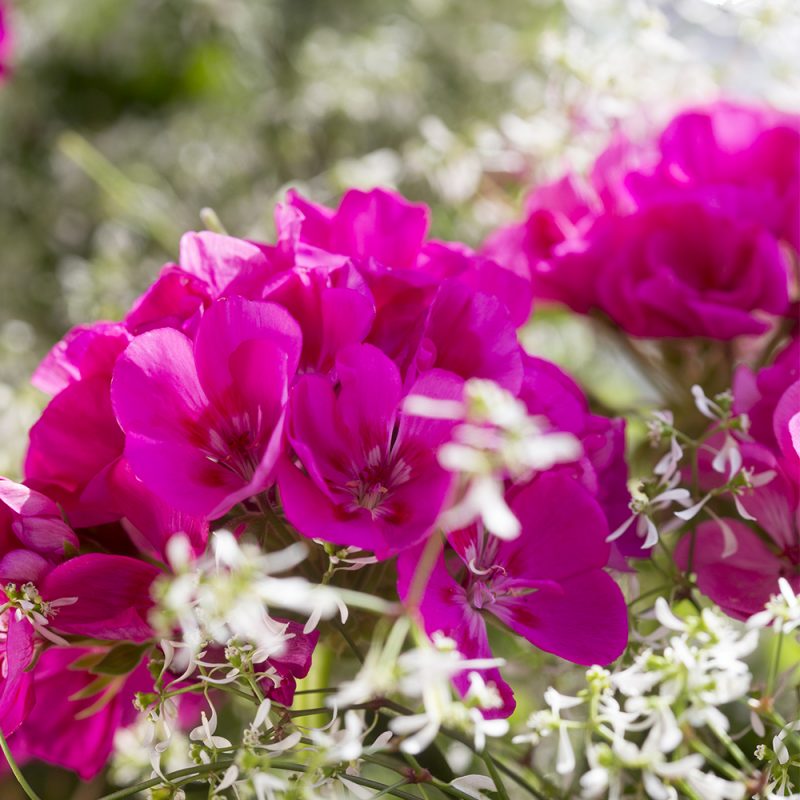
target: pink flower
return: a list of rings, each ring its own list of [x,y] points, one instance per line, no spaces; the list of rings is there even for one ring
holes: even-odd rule
[[[725,518],[700,523],[696,528],[692,570],[696,573],[698,588],[734,618],[745,619],[762,610],[771,595],[778,594],[778,578],[786,577],[795,592],[800,592],[800,507],[797,481],[790,478],[768,450],[755,446],[743,447],[744,465],[760,473],[771,468],[776,474],[766,485],[755,488],[741,499],[742,505],[758,524],[760,533],[741,519]],[[688,568],[692,536],[688,534],[681,539],[675,553],[676,562],[684,569]]]
[[[691,201],[651,205],[627,217],[603,219],[594,231],[591,246],[583,256],[596,272],[597,305],[628,333],[643,337],[679,337],[700,336],[718,339],[730,339],[738,335],[764,333],[769,325],[753,314],[756,310],[781,315],[788,307],[788,266],[775,240],[766,230],[748,222],[739,222],[713,212],[703,205]]]
[[[530,272],[535,298],[563,303],[582,314],[599,309],[627,333],[643,337],[705,337],[719,339],[764,332],[767,326],[757,313],[781,315],[788,311],[789,262],[779,246],[781,238],[797,249],[800,187],[800,119],[775,112],[721,103],[681,114],[668,126],[658,142],[634,143],[618,135],[599,157],[585,182],[571,175],[534,191],[527,201],[524,222],[502,229],[487,240],[482,252],[511,268]]]
[[[690,555],[699,588],[732,616],[744,619],[760,611],[772,595],[778,593],[778,579],[783,576],[796,592],[800,592],[800,382],[797,378],[797,342],[792,342],[777,358],[774,363],[754,374],[742,366],[737,373],[734,407],[739,413],[753,413],[752,435],[759,441],[739,445],[744,468],[755,475],[774,476],[765,483],[760,482],[740,497],[740,505],[759,528],[755,529],[740,519],[726,518],[705,522],[697,527],[692,551],[692,535],[686,534],[676,549],[675,560],[685,569],[689,567]],[[771,426],[766,426],[766,419],[771,417]]]
[[[261,684],[266,696],[287,707],[291,706],[294,698],[297,680],[307,677],[312,663],[312,656],[319,639],[319,631],[315,630],[307,634],[302,624],[293,621],[275,620],[279,622],[287,622],[287,631],[292,637],[286,642],[284,653],[270,657],[267,664],[263,665],[267,672],[273,674],[262,679]]]
[[[653,196],[662,197],[671,193],[692,199],[740,219],[759,224],[776,236],[800,250],[800,116],[781,113],[767,107],[751,106],[724,101],[684,111],[672,120],[659,139],[660,160],[654,169],[634,172],[628,179],[628,187],[639,202],[648,202]]]
[[[590,228],[601,209],[601,204],[590,187],[572,174],[568,174],[559,180],[534,189],[525,201],[524,221],[501,228],[488,237],[481,250],[483,254],[518,273],[531,275],[535,298],[565,303],[575,310],[585,314],[594,302],[594,275],[583,273],[587,264],[572,253],[581,253],[585,248],[583,237]]]
[[[54,502],[44,495],[25,486],[0,477],[0,586],[12,582],[24,583],[29,581],[36,582],[51,568],[62,561],[71,551],[77,551],[78,541],[73,531],[63,522],[58,508]]]
[[[430,305],[443,280],[452,278],[473,290],[497,299],[505,308],[515,327],[528,319],[531,299],[528,278],[476,255],[464,245],[426,240],[429,212],[425,206],[410,203],[395,193],[380,188],[368,192],[352,190],[346,193],[336,211],[316,205],[293,193],[288,196],[288,205],[300,213],[300,217],[290,217],[296,251],[311,247],[316,258],[320,258],[320,252],[340,254],[349,258],[363,276],[375,302],[376,316],[367,341],[381,348],[405,370],[419,346],[420,334]]]
[[[733,382],[734,404],[733,410],[737,414],[747,413],[750,422],[749,433],[758,442],[775,452],[779,451],[773,422],[778,404],[788,388],[800,378],[800,339],[796,338],[781,350],[771,365],[755,372],[748,366],[742,363],[735,371]]]
[[[492,614],[537,647],[579,664],[608,664],[620,655],[627,644],[627,611],[624,597],[613,579],[604,572],[610,549],[605,539],[609,531],[603,514],[593,497],[574,480],[561,474],[545,474],[510,495],[510,506],[522,524],[522,534],[513,541],[502,541],[475,528],[449,536],[452,550],[439,559],[423,588],[419,611],[429,636],[439,631],[455,641],[460,653],[467,658],[487,657],[490,652],[484,615]],[[400,555],[398,592],[409,601],[422,547]],[[503,701],[502,708],[485,711],[486,716],[508,716],[514,709],[513,695],[497,671],[493,670],[483,676],[487,683],[494,683]],[[465,695],[470,685],[467,674],[453,680],[458,690]]]
[[[210,518],[221,516],[237,503],[266,489],[272,481],[274,468],[281,450],[284,412],[289,383],[296,370],[302,345],[298,324],[279,306],[232,297],[214,302],[202,317],[194,343],[177,330],[164,328],[142,334],[133,341],[115,367],[112,389],[114,409],[125,434],[125,456],[135,473],[149,489],[180,511]]]
[[[340,350],[336,363],[337,386],[321,375],[304,376],[292,391],[289,414],[289,439],[304,471],[287,461],[279,469],[280,496],[287,518],[303,535],[374,551],[379,558],[386,558],[416,543],[431,530],[448,494],[452,476],[438,465],[436,449],[447,437],[452,423],[407,416],[398,411],[403,392],[397,365],[371,345],[356,345]],[[460,399],[463,383],[451,374],[436,370],[421,375],[412,392],[435,397]]]

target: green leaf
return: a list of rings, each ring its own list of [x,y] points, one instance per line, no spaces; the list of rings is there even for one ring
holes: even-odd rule
[[[126,642],[113,646],[103,658],[89,668],[93,674],[117,676],[129,674],[140,662],[145,651],[151,647],[150,643],[139,644]]]

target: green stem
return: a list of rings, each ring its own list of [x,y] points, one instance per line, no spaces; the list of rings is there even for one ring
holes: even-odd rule
[[[0,747],[13,774],[20,786],[30,800],[41,800],[29,784],[22,773],[13,756],[2,730],[0,728]]]
[[[552,798],[557,796],[555,789],[542,779],[550,794],[546,795],[539,789],[535,787],[528,781],[510,768],[501,761],[495,759],[494,762],[498,770],[503,773],[519,786],[524,789],[532,796],[540,800],[548,800],[548,796]]]
[[[485,764],[493,781],[494,781],[498,794],[501,800],[509,800],[508,794],[502,779],[491,755],[486,749],[482,754],[481,757]]]
[[[386,786],[386,787],[375,794],[372,798],[376,798],[391,794],[397,789],[408,784],[408,780],[404,778],[394,784]]]
[[[699,739],[695,738],[688,742],[692,748],[701,755],[718,770],[729,778],[736,781],[742,781],[742,773],[723,759],[707,745]]]
[[[772,663],[768,680],[766,692],[768,697],[772,698],[780,666],[780,662],[784,635],[783,626],[781,625],[776,646],[774,650]]]
[[[752,774],[754,770],[754,766],[740,748],[725,731],[719,729],[713,725],[709,725],[709,729],[728,750],[734,758],[739,764],[746,774]]]
[[[162,778],[158,777],[149,780],[103,796],[98,800],[120,800],[131,797],[144,790],[164,785],[169,785],[176,781],[186,778],[192,779],[199,776],[225,770],[234,763],[234,759],[226,759],[211,764],[194,766],[169,773]],[[39,800],[35,795],[31,795],[32,800]]]
[[[474,797],[465,793],[445,782],[434,778],[433,785],[442,792],[448,795],[459,799],[460,800],[474,800]]]

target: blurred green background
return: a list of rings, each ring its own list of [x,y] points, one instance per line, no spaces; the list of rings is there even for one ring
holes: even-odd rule
[[[100,318],[117,319],[165,261],[175,258],[181,232],[200,227],[199,209],[213,206],[231,234],[269,237],[273,205],[292,184],[319,201],[333,203],[347,186],[389,185],[433,206],[433,234],[478,244],[487,231],[515,215],[523,188],[568,166],[582,168],[618,123],[636,130],[659,121],[683,103],[732,90],[787,106],[799,99],[796,47],[800,30],[796,0],[491,0],[12,0],[8,13],[13,42],[11,74],[0,87],[0,474],[18,478],[27,431],[46,399],[26,384],[35,363],[69,326]],[[531,346],[571,365],[602,394],[610,349],[580,323],[544,317],[527,332]],[[103,781],[72,793],[72,782],[59,772],[36,774],[47,800],[96,798]],[[616,360],[628,388],[615,398],[622,406],[644,391]],[[2,800],[20,796],[12,786],[0,785]]]

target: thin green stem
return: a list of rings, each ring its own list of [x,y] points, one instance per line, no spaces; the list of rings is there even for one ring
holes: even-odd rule
[[[481,757],[485,764],[493,781],[494,781],[498,794],[501,800],[509,800],[508,794],[495,762],[488,750],[484,750]]]
[[[223,771],[233,764],[234,759],[226,759],[214,763],[186,768],[167,774],[163,778],[157,777],[103,796],[98,800],[121,800],[134,796],[144,790],[164,785],[170,785],[177,781],[186,778],[191,780],[199,776]],[[40,800],[32,795],[32,800]]]
[[[408,780],[404,778],[392,785],[388,785],[383,789],[382,789],[373,796],[373,798],[378,798],[394,792],[394,790],[398,789],[403,786],[408,785]]]
[[[694,738],[689,741],[690,746],[701,755],[718,770],[727,777],[738,782],[742,780],[742,776],[741,772],[723,759],[707,745],[701,739]]]
[[[515,783],[526,791],[538,800],[548,800],[548,795],[546,795],[539,789],[535,787],[527,780],[521,776],[501,761],[495,758],[494,763],[498,770],[503,773]],[[550,786],[542,779],[549,792],[555,789]],[[549,798],[557,796],[555,793],[550,793]]]
[[[766,690],[767,696],[771,698],[774,692],[778,673],[780,668],[780,664],[784,635],[782,624],[778,634],[777,642],[774,650],[773,657]]]
[[[25,778],[15,760],[11,752],[6,739],[0,728],[0,747],[13,774],[19,785],[30,800],[41,800]]]
[[[751,774],[755,770],[753,765],[741,749],[731,738],[726,732],[710,724],[709,729],[728,750],[740,766],[747,774]]]

